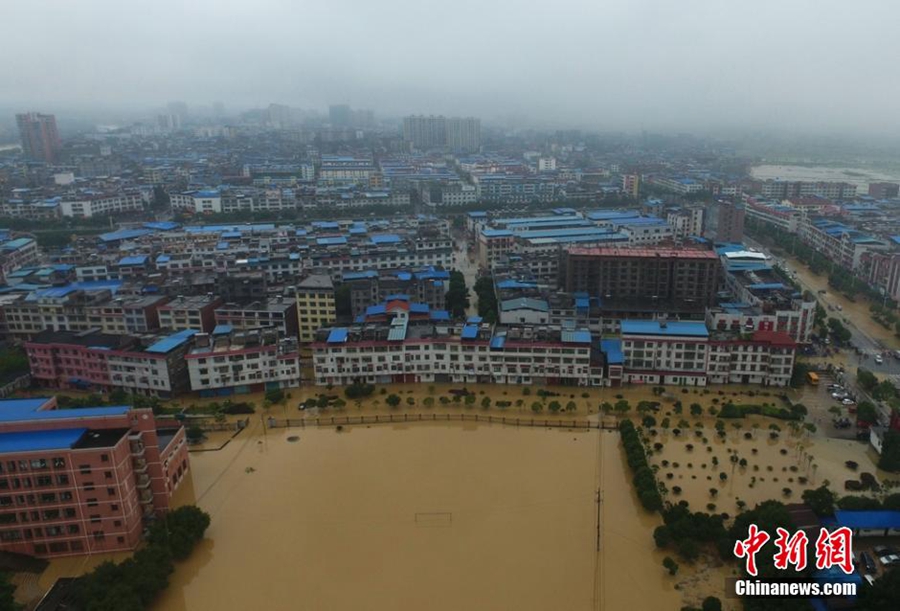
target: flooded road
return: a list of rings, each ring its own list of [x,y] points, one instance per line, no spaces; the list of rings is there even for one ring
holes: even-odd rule
[[[187,562],[179,565],[170,585],[155,607],[160,610],[214,609],[458,609],[463,608],[594,609],[597,564],[595,495],[598,476],[598,433],[504,427],[415,424],[407,427],[381,426],[368,428],[283,430],[239,437],[222,451],[191,455],[196,502],[213,516],[207,539]],[[653,543],[649,530],[625,531],[619,536],[644,548]],[[607,507],[609,511],[636,513],[616,500]],[[623,479],[616,494],[630,499],[630,487]],[[617,452],[618,435],[608,434],[610,451]],[[610,479],[622,467],[611,457]],[[191,503],[186,493],[177,500]]]

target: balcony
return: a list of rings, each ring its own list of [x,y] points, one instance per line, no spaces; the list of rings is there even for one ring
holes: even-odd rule
[[[143,506],[148,504],[152,506],[153,500],[153,496],[152,492],[148,489],[140,490],[139,497],[139,501]]]
[[[136,479],[137,483],[137,487],[140,489],[148,489],[150,486],[151,480],[149,476],[143,473],[139,473]]]
[[[146,473],[148,464],[144,458],[134,458],[133,463],[133,467],[135,472],[142,473]]]

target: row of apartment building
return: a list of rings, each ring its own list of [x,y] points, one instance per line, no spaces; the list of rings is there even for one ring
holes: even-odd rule
[[[576,386],[616,386],[626,383],[645,383],[701,386],[711,383],[748,383],[784,387],[790,380],[797,344],[786,334],[764,329],[747,333],[710,333],[704,322],[629,320],[622,321],[620,337],[599,341],[586,329],[551,326],[491,326],[471,317],[465,324],[442,323],[431,317],[416,317],[410,303],[396,302],[387,305],[386,320],[362,323],[351,327],[320,330],[312,349],[316,384],[346,385],[355,382],[388,384],[442,382],[462,383],[553,384]]]

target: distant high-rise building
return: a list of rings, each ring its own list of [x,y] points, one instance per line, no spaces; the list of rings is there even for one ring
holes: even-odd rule
[[[416,148],[421,149],[440,147],[447,147],[456,151],[477,151],[481,145],[481,128],[480,119],[474,118],[462,118],[438,116],[409,116],[404,118],[403,127],[403,139],[412,143]]]
[[[338,104],[329,106],[329,121],[333,127],[349,127],[352,123],[352,111],[349,105],[343,104]]]
[[[24,154],[29,158],[50,163],[57,161],[61,146],[54,115],[36,113],[32,112],[23,114],[17,114],[16,117]]]
[[[404,140],[410,142],[417,148],[422,149],[445,146],[447,141],[447,128],[445,116],[409,116],[404,118],[403,127],[403,134]]]
[[[622,192],[634,198],[638,198],[639,194],[640,180],[640,174],[624,174],[622,177]]]
[[[452,118],[446,119],[446,145],[451,149],[455,151],[464,151],[468,152],[480,150],[481,142],[481,127],[480,120],[476,118]]]
[[[875,183],[870,183],[868,189],[868,195],[879,199],[886,199],[898,197],[900,193],[900,185],[895,183],[883,182],[879,182]]]
[[[268,116],[268,122],[274,126],[284,128],[288,126],[292,121],[292,114],[291,109],[288,105],[276,104],[273,103],[269,105],[267,112]]]
[[[157,118],[159,128],[164,131],[175,131],[181,129],[182,125],[181,115],[169,113],[159,114]]]
[[[721,242],[733,242],[738,243],[742,242],[744,233],[744,227],[745,207],[743,203],[737,203],[725,201],[719,201],[713,205],[715,221],[715,240]]]

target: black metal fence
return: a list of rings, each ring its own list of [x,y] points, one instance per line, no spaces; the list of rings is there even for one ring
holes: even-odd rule
[[[331,416],[297,419],[279,419],[271,417],[265,421],[267,428],[341,426],[381,424],[393,424],[415,422],[472,422],[498,424],[511,426],[576,429],[604,429],[613,430],[618,427],[614,421],[593,421],[585,419],[566,419],[532,418],[513,416],[473,414],[419,414],[396,414],[345,416]]]

